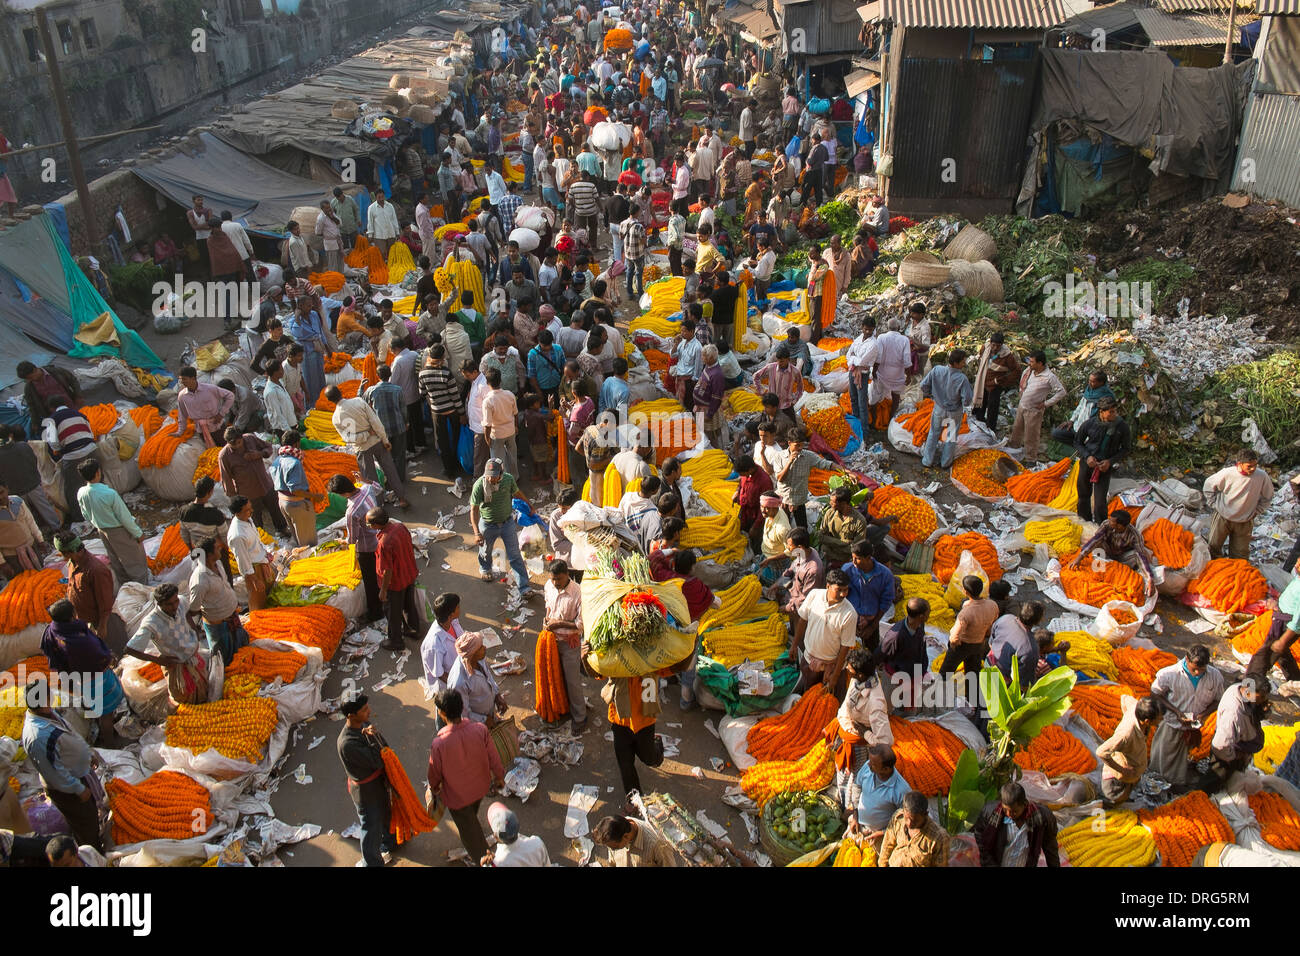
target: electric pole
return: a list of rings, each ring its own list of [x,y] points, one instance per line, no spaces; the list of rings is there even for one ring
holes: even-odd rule
[[[90,193],[85,177],[73,123],[61,78],[55,46],[49,27],[47,12],[43,6],[36,10],[38,28],[40,33],[48,70],[53,98],[58,110],[64,137],[64,143],[68,156],[72,177],[80,202],[86,242],[93,246],[95,231],[95,217]]]

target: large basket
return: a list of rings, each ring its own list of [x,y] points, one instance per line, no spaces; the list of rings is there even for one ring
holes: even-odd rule
[[[914,252],[907,255],[900,263],[898,271],[898,283],[918,288],[932,288],[950,281],[950,267],[931,254],[922,252]]]
[[[962,259],[955,259],[949,262],[951,280],[959,284],[964,294],[992,303],[1001,303],[1004,298],[1004,290],[1001,276],[996,267],[984,260],[973,262]]]
[[[760,815],[759,824],[760,845],[772,860],[774,866],[784,867],[807,852],[800,843],[779,836],[773,831],[772,816],[774,801],[769,801]],[[822,792],[818,796],[818,802],[837,814],[841,811],[838,802]]]
[[[973,262],[981,260],[995,261],[997,257],[997,242],[992,236],[972,224],[968,224],[950,241],[944,251],[945,259],[962,259]]]

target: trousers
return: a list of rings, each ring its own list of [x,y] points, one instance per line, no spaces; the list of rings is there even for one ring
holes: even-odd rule
[[[423,636],[424,631],[416,604],[414,586],[409,586],[402,589],[389,589],[387,599],[388,639],[390,643],[399,643],[404,639],[418,639]]]
[[[576,724],[586,721],[587,712],[581,666],[582,656],[580,646],[571,648],[563,636],[557,635],[557,648],[561,667],[564,677],[569,706],[569,713]]]
[[[1105,472],[1099,472],[1097,482],[1090,481],[1093,469],[1087,466],[1086,461],[1081,461],[1076,486],[1078,499],[1077,514],[1086,521],[1093,522],[1095,514],[1099,519],[1104,520],[1107,514],[1108,492],[1110,481],[1114,471],[1113,467]]]
[[[314,508],[309,500],[291,498],[281,494],[279,498],[279,507],[288,522],[292,525],[294,541],[297,547],[313,546],[318,542]]]
[[[506,473],[518,477],[517,436],[512,435],[505,438],[493,438],[489,445],[490,457],[500,459],[504,464]]]
[[[1045,406],[1027,407],[1022,403],[1016,411],[1010,438],[1010,445],[1022,447],[1026,461],[1035,462],[1039,460],[1042,450],[1042,424],[1045,412]],[[996,405],[990,415],[996,420]]]
[[[483,572],[490,572],[492,568],[492,554],[496,541],[500,538],[505,548],[508,562],[516,577],[516,582],[521,591],[529,587],[529,576],[518,544],[518,528],[516,522],[512,519],[501,523],[480,522],[480,530],[484,540],[478,556],[480,568]]]
[[[269,519],[278,534],[288,535],[288,526],[278,504],[277,497],[273,491],[262,497],[252,500],[254,523],[260,527],[265,527],[265,519]]]
[[[462,472],[458,458],[458,447],[460,423],[458,417],[452,414],[435,414],[433,441],[437,446],[447,479],[454,479],[460,476]]]
[[[376,552],[356,550],[356,556],[361,575],[366,598],[368,620],[376,620],[384,613],[379,597],[379,588],[376,567]]]
[[[655,735],[655,726],[653,723],[634,733],[630,728],[614,724],[612,728],[615,754],[625,795],[635,791],[640,792],[641,788],[636,766],[637,759],[650,768],[660,767],[664,759],[664,751],[662,741]]]
[[[467,850],[474,865],[479,865],[488,848],[486,838],[478,818],[478,813],[482,800],[481,798],[466,806],[458,809],[449,809],[449,813],[455,824],[463,846]]]
[[[91,846],[103,853],[103,841],[101,836],[97,804],[93,797],[84,801],[76,794],[63,792],[50,787],[47,791],[47,796],[64,817],[78,843]]]
[[[956,429],[953,429],[953,439],[944,443],[941,451],[939,450],[940,438],[943,432],[945,419],[951,417],[960,420],[961,410],[947,411],[937,405],[933,407],[929,433],[923,448],[921,459],[924,466],[933,468],[938,454],[940,467],[949,469],[955,456],[957,447]]]
[[[367,481],[378,482],[377,470],[382,468],[388,489],[395,493],[400,500],[406,498],[403,482],[390,450],[381,442],[377,442],[358,453],[358,461],[361,473]]]
[[[1216,511],[1212,516],[1209,534],[1209,546],[1212,557],[1218,557],[1226,539],[1228,543],[1228,553],[1230,558],[1248,561],[1253,527],[1253,521],[1232,521],[1223,517]]]
[[[394,839],[390,831],[391,804],[386,779],[382,776],[366,784],[349,786],[349,791],[356,809],[361,830],[361,849],[363,862],[369,867],[383,867],[382,851],[392,852],[395,847]]]

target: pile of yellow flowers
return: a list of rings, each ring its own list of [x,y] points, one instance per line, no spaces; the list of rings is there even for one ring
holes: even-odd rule
[[[738,509],[729,513],[687,518],[686,526],[680,538],[682,547],[704,549],[721,548],[705,556],[726,563],[731,563],[743,557],[748,538],[740,530]]]
[[[1283,762],[1295,739],[1300,725],[1263,725],[1264,745],[1254,756],[1254,763],[1258,769],[1265,773],[1274,773],[1279,765]]]
[[[652,420],[659,417],[668,417],[683,413],[685,409],[680,402],[673,398],[663,398],[659,399],[638,402],[631,406],[630,413],[640,413]]]
[[[215,446],[211,448],[206,448],[200,455],[193,474],[193,481],[197,482],[201,478],[207,476],[216,481],[220,481],[218,458],[221,448]]]
[[[26,709],[25,701],[22,689],[17,686],[9,686],[0,691],[0,736],[8,737],[21,742]]]
[[[182,704],[173,715],[166,719],[166,745],[188,749],[197,755],[213,748],[228,758],[255,764],[261,760],[265,746],[276,726],[278,711],[276,702],[270,698],[254,697],[194,705]]]
[[[333,586],[346,589],[357,587],[361,582],[361,573],[356,562],[353,545],[300,559],[291,564],[287,573],[280,583],[292,587]]]
[[[762,586],[757,576],[752,573],[741,578],[729,588],[714,593],[721,603],[721,608],[711,608],[702,615],[698,623],[698,633],[702,634],[711,628],[744,620],[751,616],[761,597]]]
[[[851,836],[846,836],[842,840],[832,863],[832,868],[843,867],[877,867],[877,855],[869,842],[860,846]]]
[[[668,317],[681,312],[681,300],[685,286],[685,277],[669,277],[646,286],[646,291],[651,300],[651,306],[645,313],[631,320],[628,326],[629,334],[634,335],[639,330],[643,329],[665,339],[678,335],[681,320],[669,321]]]
[[[735,388],[726,392],[724,396],[724,404],[730,414],[737,415],[761,412],[762,408],[761,397],[754,392],[741,388]]]
[[[1084,631],[1069,631],[1056,634],[1056,640],[1069,642],[1069,647],[1064,658],[1064,663],[1074,669],[1094,676],[1103,677],[1114,682],[1119,682],[1119,670],[1113,659],[1113,649],[1109,643]]]
[[[343,440],[332,423],[332,413],[314,408],[306,414],[303,420],[305,436],[315,441],[333,445],[344,445]]]
[[[718,449],[708,449],[699,454],[682,462],[683,477],[690,477],[697,486],[701,480],[724,480],[731,474],[732,470],[730,459],[725,451]],[[736,490],[733,485],[732,491]]]
[[[1136,814],[1129,811],[1109,810],[1100,817],[1092,815],[1060,831],[1057,842],[1074,867],[1139,867],[1150,866],[1156,858],[1156,843],[1150,830],[1140,823]]]
[[[701,636],[701,647],[706,655],[729,668],[741,664],[746,660],[761,661],[768,667],[788,649],[787,624],[785,614],[773,613],[763,620],[717,626]]]
[[[1067,517],[1062,517],[1048,520],[1030,521],[1026,524],[1024,532],[1026,539],[1033,543],[1046,543],[1057,557],[1073,553],[1078,550],[1081,544],[1082,528],[1077,522]]]
[[[263,683],[259,676],[249,673],[226,675],[223,686],[223,699],[249,698],[258,696]]]
[[[767,761],[758,763],[744,771],[741,780],[742,791],[762,807],[777,794],[793,791],[818,791],[828,786],[834,778],[834,766],[829,748],[824,739],[819,739],[807,755],[797,761]]]
[[[944,588],[930,574],[904,574],[896,576],[901,592],[897,597],[895,609],[895,621],[905,620],[907,601],[913,598],[923,598],[929,603],[931,610],[928,623],[944,630],[950,629],[955,623],[956,612],[946,600]]]

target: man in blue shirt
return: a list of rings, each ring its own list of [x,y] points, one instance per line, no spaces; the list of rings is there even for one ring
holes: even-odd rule
[[[841,568],[849,576],[850,584],[848,599],[858,615],[858,638],[868,650],[875,654],[879,645],[878,625],[883,615],[894,604],[894,576],[888,568],[874,559],[873,546],[868,539],[862,538],[852,545],[852,560]]]
[[[627,383],[628,365],[623,357],[614,358],[612,374],[605,379],[600,390],[598,406],[599,413],[611,412],[621,419],[626,417],[630,399],[630,388]]]
[[[407,405],[401,388],[391,382],[391,369],[386,365],[380,365],[377,370],[380,381],[366,390],[365,400],[375,412],[389,438],[392,459],[399,478],[404,487],[407,480],[407,458],[406,454],[407,432]]]
[[[527,375],[532,388],[548,396],[552,407],[558,407],[559,403],[558,389],[561,381],[566,360],[564,351],[561,346],[555,343],[553,334],[547,327],[538,331],[538,344],[529,350],[527,357]]]
[[[877,845],[893,815],[902,805],[904,796],[912,789],[896,770],[896,754],[888,744],[876,744],[869,747],[867,760],[855,778],[855,788],[858,792],[855,809],[849,813],[848,826],[850,834],[861,832]]]
[[[28,682],[24,691],[27,707],[22,730],[22,745],[40,775],[49,799],[61,812],[79,843],[89,845],[102,852],[103,848],[96,797],[91,788],[93,773],[91,768],[92,750],[83,738],[72,731],[62,718],[50,707],[50,690],[48,680],[41,675]]]
[[[287,430],[281,434],[281,444],[270,466],[272,483],[277,493],[281,511],[292,526],[297,547],[314,546],[317,542],[315,515],[313,500],[317,497],[311,492],[302,462],[299,432]]]
[[[948,440],[944,442],[939,465],[946,469],[950,467],[956,453],[958,432],[964,409],[970,406],[973,400],[973,385],[964,370],[968,354],[962,349],[955,349],[949,354],[947,366],[933,366],[920,384],[921,393],[934,401],[929,433],[922,451],[922,465],[927,468],[933,467],[946,420],[951,419],[956,423],[951,429]]]

